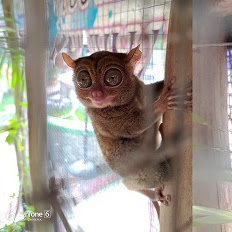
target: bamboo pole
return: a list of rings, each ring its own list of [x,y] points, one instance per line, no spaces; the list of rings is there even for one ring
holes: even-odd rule
[[[26,28],[26,80],[27,88],[28,110],[29,134],[30,172],[31,170],[31,176],[33,192],[33,204],[35,207],[35,212],[40,212],[44,213],[44,210],[50,210],[51,208],[49,201],[48,182],[49,178],[48,173],[48,168],[47,139],[47,123],[46,100],[45,77],[47,53],[46,51],[48,38],[47,27],[47,18],[46,14],[47,10],[45,1],[31,0],[25,0]],[[42,218],[42,221],[36,221],[36,231],[41,232],[49,231],[50,232],[54,231],[53,223],[52,223],[51,218]]]
[[[13,86],[13,76],[11,82],[11,87],[14,93],[15,117],[19,120],[26,121],[25,116],[26,118],[25,112],[22,108],[21,104],[25,99],[24,69],[23,71],[22,65],[24,67],[23,55],[19,55],[13,51],[18,51],[19,51],[20,47],[18,40],[18,36],[17,32],[16,21],[6,20],[5,22],[6,26],[15,30],[16,31],[8,31],[7,34],[6,41],[8,49],[15,49],[14,50],[9,50],[9,54],[12,65],[12,76],[16,73],[16,82]],[[32,205],[31,192],[31,183],[30,176],[29,172],[25,171],[29,164],[26,158],[27,154],[27,140],[24,136],[26,132],[24,128],[20,127],[17,132],[17,139],[14,140],[14,145],[16,153],[18,171],[19,175],[20,184],[16,210],[17,215],[22,203],[28,205]],[[7,18],[15,19],[15,11],[14,7],[13,0],[1,0],[4,17]],[[26,230],[33,230],[33,223],[28,221],[26,223]],[[18,145],[20,142],[25,149],[21,150]]]
[[[161,232],[192,231],[192,146],[188,142],[179,146],[177,141],[175,154],[177,153],[172,162],[173,172],[173,178],[170,183],[166,185],[165,191],[171,195],[172,201],[169,207],[161,206],[160,223],[160,228]],[[169,31],[167,45],[166,66],[165,81],[174,76],[176,77],[175,88],[181,88],[183,85],[192,81],[192,0],[172,0],[169,25]],[[180,130],[191,135],[192,121],[192,114],[183,112],[169,111],[164,115],[163,128],[163,137],[167,136],[175,132]]]

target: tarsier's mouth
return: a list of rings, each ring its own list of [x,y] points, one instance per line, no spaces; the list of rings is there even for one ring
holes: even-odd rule
[[[116,97],[114,97],[110,96],[112,97],[98,98],[91,98],[91,102],[96,106],[102,107],[105,106],[110,105],[110,104],[114,99]]]

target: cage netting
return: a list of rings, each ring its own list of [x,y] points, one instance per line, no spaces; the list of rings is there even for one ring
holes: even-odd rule
[[[158,231],[157,218],[153,205],[148,199],[137,193],[131,192],[124,187],[119,176],[109,169],[103,158],[90,121],[83,106],[76,97],[72,80],[72,72],[64,63],[61,56],[62,51],[67,53],[76,59],[90,54],[97,51],[106,50],[116,52],[128,52],[139,44],[142,52],[142,58],[136,67],[136,75],[147,84],[164,79],[164,68],[170,6],[170,0],[85,0],[78,1],[63,0],[47,0],[49,36],[47,75],[48,145],[48,150],[54,172],[60,178],[64,180],[63,192],[73,203],[73,210],[77,217],[77,226],[86,232],[97,231]],[[61,221],[58,230],[64,231]]]
[[[230,149],[231,151],[232,143],[232,136],[231,138],[232,132],[232,48],[231,46],[227,48],[227,65],[228,83],[228,103],[227,101],[228,107],[228,115],[229,119],[228,123],[229,131],[229,135]],[[232,154],[231,156],[231,168],[232,166]]]

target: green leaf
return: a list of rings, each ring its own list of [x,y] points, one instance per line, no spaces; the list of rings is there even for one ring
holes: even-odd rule
[[[18,163],[21,167],[23,165],[23,161],[21,160],[19,160]]]
[[[21,232],[22,230],[21,226],[17,223],[14,223],[13,230],[14,231]]]
[[[16,118],[12,118],[9,120],[10,124],[13,124],[18,122],[18,119]]]
[[[232,214],[232,211],[223,210],[221,209],[211,208],[207,207],[199,206],[194,205],[193,207],[193,211],[194,215],[202,216],[215,215],[222,215],[220,216],[226,215],[228,214],[231,218]]]
[[[23,221],[18,221],[20,222],[15,222],[23,228],[25,228],[25,222]]]
[[[198,115],[194,113],[193,114],[193,122],[198,123],[204,125],[209,125],[205,120]]]
[[[7,21],[12,22],[18,22],[14,19],[9,17],[0,17],[0,21],[5,21],[3,22]]]
[[[10,134],[6,137],[6,140],[5,140],[10,146],[15,140],[15,136],[14,136]]]
[[[12,232],[13,230],[13,222],[12,224],[8,224],[10,225],[5,224],[5,227],[0,230],[2,232]]]
[[[0,74],[2,69],[2,68],[5,61],[5,56],[6,58],[5,54],[6,55],[4,51],[3,53],[0,60]],[[1,79],[1,74],[0,77]]]
[[[28,205],[28,206],[27,210],[31,212],[35,212],[35,209],[33,205]]]
[[[17,133],[17,129],[20,127],[16,127],[19,125],[14,124],[14,128],[10,128],[9,130],[9,134],[15,137],[16,140]],[[11,126],[11,125],[10,124],[10,126]],[[13,126],[13,125],[12,124],[12,126]]]
[[[24,218],[26,221],[30,221],[30,216],[26,215],[25,214]]]
[[[20,72],[19,68],[18,66],[16,70],[17,76],[16,82],[17,86],[21,86],[22,79],[21,74],[21,70]]]
[[[193,206],[193,225],[196,227],[211,225],[221,224],[232,223],[232,211],[222,210],[220,209],[210,208],[199,206]]]
[[[30,180],[29,182],[28,180],[24,182],[25,184],[25,186],[30,186],[31,182],[30,184]]]
[[[10,76],[11,70],[11,66],[12,62],[11,64],[11,59],[8,60],[7,71],[7,78],[8,86],[11,86],[10,81],[11,83],[11,74]]]
[[[15,33],[18,31],[10,27],[0,27],[0,32],[15,32]]]
[[[20,220],[20,221],[15,222],[7,225],[6,223],[4,227],[0,229],[0,232],[23,232],[25,227],[25,222],[24,220]]]
[[[17,142],[17,146],[19,150],[19,151],[23,151],[24,149],[24,147],[20,141]]]
[[[1,49],[7,52],[10,52],[14,54],[14,55],[18,55],[19,56],[24,55],[24,51],[23,51],[19,49],[12,48],[3,46],[0,46]]]
[[[14,192],[11,197],[10,195],[10,197],[14,198],[16,195]]]
[[[35,209],[33,205],[27,205],[25,202],[23,205],[23,209],[24,208],[26,212],[35,212]]]
[[[12,71],[12,79],[11,88],[14,89],[17,81],[17,71],[14,63],[13,62]]]
[[[195,150],[199,149],[200,148],[204,148],[206,146],[202,144],[192,144],[192,149]]]
[[[27,107],[29,105],[25,102],[20,102],[20,105],[23,107]]]
[[[29,167],[28,166],[24,166],[23,169],[24,173],[28,173],[29,171]]]

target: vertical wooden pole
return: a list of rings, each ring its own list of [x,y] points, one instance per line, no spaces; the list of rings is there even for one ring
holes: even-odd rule
[[[169,207],[161,206],[160,225],[161,232],[178,232],[183,231],[185,232],[192,231],[192,150],[191,141],[179,147],[177,141],[177,154],[172,162],[173,170],[173,178],[170,184],[167,183],[165,191],[171,195],[172,199],[171,205]],[[172,0],[170,16],[169,31],[167,44],[166,67],[166,71],[165,80],[167,80],[171,77],[176,76],[176,82],[174,87],[179,88],[183,87],[183,85],[192,81],[192,0]],[[178,130],[191,134],[192,122],[192,114],[183,112],[169,111],[164,116],[163,126],[164,137]]]
[[[47,29],[47,18],[46,14],[47,10],[45,1],[31,0],[25,0],[26,28],[26,80],[27,88],[28,110],[29,136],[29,143],[30,165],[33,193],[33,204],[35,207],[35,212],[40,212],[44,213],[44,210],[50,210],[50,205],[48,195],[48,169],[47,140],[47,123],[46,100],[45,75],[46,71],[47,47],[48,36]],[[49,231],[50,232],[54,231],[51,218],[41,218],[41,221],[36,221],[36,231],[41,232]]]
[[[202,206],[212,208],[231,209],[231,200],[232,184],[226,181],[221,182],[225,176],[220,174],[230,169],[230,159],[229,152],[224,152],[229,150],[228,122],[227,105],[227,76],[226,53],[226,46],[216,46],[225,42],[225,22],[223,18],[212,14],[211,9],[216,9],[220,1],[202,0],[194,0],[193,35],[193,71],[194,79],[193,83],[194,103],[194,113],[203,119],[207,125],[203,125],[199,123],[194,123],[193,128],[193,143],[198,145],[198,149],[194,149],[193,154],[194,167],[193,186],[194,205]],[[214,225],[203,227],[198,227],[193,231],[204,232],[212,232],[231,231],[232,226],[231,225]]]

